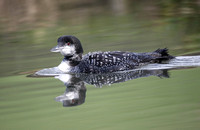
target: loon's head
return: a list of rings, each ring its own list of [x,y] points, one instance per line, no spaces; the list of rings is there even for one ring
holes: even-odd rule
[[[81,43],[78,38],[74,37],[76,36],[64,35],[66,36],[62,36],[58,38],[57,42],[57,46],[56,46],[50,50],[52,51],[50,52],[59,52],[64,56],[66,57],[76,55],[76,54],[79,55],[81,54],[82,56],[83,50]]]

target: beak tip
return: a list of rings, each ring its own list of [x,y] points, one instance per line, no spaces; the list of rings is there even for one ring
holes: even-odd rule
[[[60,52],[59,48],[57,47],[59,46],[56,46],[54,47],[49,51],[54,52]]]

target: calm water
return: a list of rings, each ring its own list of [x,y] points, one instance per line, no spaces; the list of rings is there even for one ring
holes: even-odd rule
[[[200,76],[199,57],[189,59],[182,57],[169,65],[161,65],[159,68],[171,70],[159,70],[147,71],[141,70],[124,74],[100,76],[87,76],[73,75],[69,78],[76,81],[68,85],[65,81],[69,76],[37,78],[27,77],[27,75],[31,74],[40,69],[53,67],[58,65],[62,59],[61,55],[52,53],[49,50],[56,45],[56,41],[59,36],[68,34],[77,36],[81,40],[85,54],[94,51],[110,51],[115,50],[141,52],[153,51],[159,48],[163,48],[168,47],[170,54],[178,56],[185,55],[196,55],[200,54],[200,34],[199,15],[185,14],[187,15],[162,17],[160,16],[143,17],[141,18],[134,15],[123,15],[110,17],[106,15],[102,16],[94,16],[82,22],[72,23],[59,22],[49,27],[43,26],[38,28],[26,29],[26,26],[21,28],[16,31],[1,32],[0,51],[0,102],[0,129],[64,129],[101,129],[164,129],[168,130],[177,129],[200,129],[200,111]],[[62,103],[66,98],[72,99],[79,97],[82,99]],[[78,105],[71,107],[64,107],[70,104]],[[183,68],[176,69],[177,61],[179,66]],[[150,65],[149,67],[154,68],[158,65]],[[64,93],[69,95],[64,98]],[[184,65],[179,64],[184,61]],[[70,87],[68,86],[76,86],[76,88]],[[119,83],[113,83],[120,81]]]

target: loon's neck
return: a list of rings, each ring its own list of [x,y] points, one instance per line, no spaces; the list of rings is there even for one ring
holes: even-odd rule
[[[72,55],[64,56],[63,62],[64,61],[65,61],[69,62],[69,65],[74,67],[75,66],[79,64],[82,58],[82,54],[76,54]]]
[[[76,54],[78,55],[74,55],[64,56],[64,59],[63,60],[58,67],[61,71],[66,72],[71,72],[72,69],[80,63],[82,58],[82,54]]]

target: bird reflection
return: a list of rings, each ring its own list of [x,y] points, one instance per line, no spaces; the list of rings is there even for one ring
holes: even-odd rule
[[[167,78],[169,77],[167,70],[137,70],[133,71],[123,72],[118,73],[98,74],[62,74],[54,77],[56,78],[63,82],[66,87],[65,93],[61,95],[56,97],[55,100],[61,102],[62,102],[64,107],[75,106],[83,104],[85,102],[86,94],[86,90],[85,83],[96,86],[97,87],[101,87],[105,85],[110,85],[116,83],[124,82],[130,80],[143,77],[154,76],[162,77]]]
[[[62,81],[66,87],[66,89],[64,93],[64,94],[61,95],[56,97],[55,100],[61,102],[62,102],[64,107],[72,106],[76,106],[84,103],[85,101],[86,93],[86,89],[84,81],[81,80],[75,76],[70,74],[64,74],[54,77]]]
[[[97,87],[101,87],[105,85],[110,85],[116,83],[124,82],[130,80],[143,77],[154,76],[163,77],[168,78],[169,76],[167,70],[134,70],[136,71],[131,71],[116,73],[100,74],[83,74],[85,73],[80,74],[76,74],[76,77],[81,79],[83,81],[89,84],[94,85]]]

